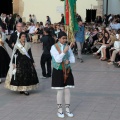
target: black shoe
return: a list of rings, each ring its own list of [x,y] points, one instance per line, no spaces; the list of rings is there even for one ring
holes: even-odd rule
[[[83,63],[84,62],[83,59],[80,59],[80,62]]]
[[[116,68],[120,68],[119,63],[115,62],[113,62],[113,64]]]
[[[47,78],[51,77],[51,75],[46,75]]]
[[[20,91],[20,94],[24,94],[24,92],[22,91]]]
[[[29,92],[25,91],[24,94],[27,96],[29,96]]]

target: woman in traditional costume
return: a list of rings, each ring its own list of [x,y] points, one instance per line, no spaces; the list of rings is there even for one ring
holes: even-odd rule
[[[70,88],[74,88],[74,79],[72,73],[72,71],[70,65],[71,63],[75,63],[75,58],[71,49],[72,45],[72,43],[69,47],[66,43],[67,39],[67,36],[65,32],[61,31],[62,32],[59,32],[58,36],[59,42],[52,46],[51,50],[52,62],[53,66],[52,83],[52,89],[54,89],[58,90],[57,93],[57,101],[58,109],[57,116],[61,118],[64,118],[63,110],[62,109],[63,93],[65,93],[65,101],[66,115],[69,117],[73,117],[73,115],[70,111],[69,106],[70,108]]]
[[[27,42],[26,41],[26,33],[22,32],[23,33],[20,33],[19,41],[18,39],[17,42],[14,48],[12,57],[10,65],[10,68],[6,78],[5,85],[6,88],[11,90],[14,91],[20,91],[21,94],[29,95],[29,92],[28,91],[36,89],[38,87],[38,83],[39,83],[36,71],[34,65],[35,65],[34,62],[31,51],[31,45]]]
[[[7,74],[9,68],[10,58],[4,45],[5,43],[4,39],[3,38],[2,33],[0,33],[0,84],[2,82],[2,78],[5,78]]]

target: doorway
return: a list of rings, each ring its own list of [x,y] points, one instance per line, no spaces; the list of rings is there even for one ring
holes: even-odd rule
[[[1,13],[10,14],[14,13],[13,12],[13,5],[12,0],[0,0],[0,16],[1,14]]]
[[[96,14],[97,10],[95,9],[86,9],[86,22],[94,22],[96,18]]]

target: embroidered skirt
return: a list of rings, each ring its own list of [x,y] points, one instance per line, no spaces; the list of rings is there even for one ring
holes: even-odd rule
[[[52,87],[50,88],[55,89],[59,89],[70,88],[74,88],[74,78],[72,73],[70,70],[69,76],[64,84],[64,78],[63,71],[61,70],[57,70],[54,68],[53,67],[52,80]]]
[[[32,62],[31,61],[27,56],[23,55],[17,59],[16,72],[16,77],[14,81],[14,77],[13,74],[11,80],[10,78],[9,71],[7,76],[6,78],[5,85],[6,88],[11,90],[14,91],[28,91],[37,89],[39,85],[39,82],[36,71],[34,67]]]

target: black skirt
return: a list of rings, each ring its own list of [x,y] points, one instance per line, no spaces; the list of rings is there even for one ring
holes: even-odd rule
[[[9,68],[10,58],[6,50],[1,46],[0,47],[0,78],[2,78],[6,77],[7,73]]]
[[[36,71],[32,62],[31,59],[30,59],[25,55],[23,55],[17,59],[16,72],[16,77],[14,81],[14,77],[13,75],[11,81],[10,85],[17,86],[32,86],[38,84],[39,82]]]
[[[63,71],[61,70],[57,70],[54,68],[53,67],[52,80],[52,89],[59,89],[70,88],[74,88],[74,79],[73,75],[71,71],[69,72],[69,76],[64,84],[64,78]]]

